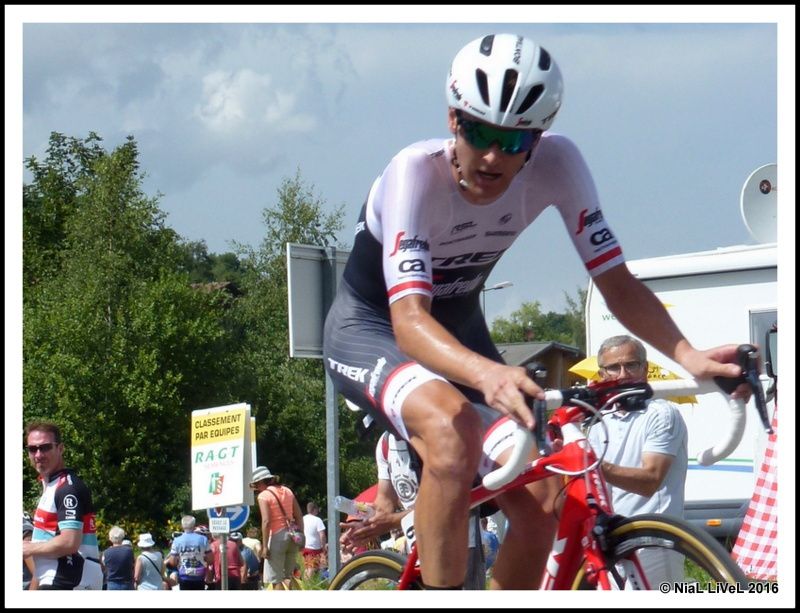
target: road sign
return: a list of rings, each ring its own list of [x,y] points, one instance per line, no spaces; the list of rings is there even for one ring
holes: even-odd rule
[[[230,530],[235,531],[243,527],[249,518],[250,510],[249,506],[241,505],[223,507],[222,509],[212,508],[207,509],[209,520],[224,517],[230,520]]]
[[[212,534],[230,534],[231,528],[230,521],[228,517],[210,517],[209,522],[209,529]]]

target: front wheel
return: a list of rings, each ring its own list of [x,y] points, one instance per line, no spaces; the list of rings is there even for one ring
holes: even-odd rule
[[[657,514],[647,514],[622,519],[611,526],[606,536],[607,545],[605,552],[610,579],[619,589],[636,590],[652,589],[657,591],[666,582],[670,591],[682,589],[707,591],[720,584],[747,587],[748,581],[743,573],[724,548],[711,535],[680,520]],[[574,580],[573,589],[593,589],[585,563]]]
[[[406,557],[391,551],[376,550],[362,553],[355,556],[345,564],[333,578],[329,586],[329,590],[393,590],[398,589],[398,584],[406,562]],[[420,582],[416,581],[410,584],[409,589],[422,589]]]

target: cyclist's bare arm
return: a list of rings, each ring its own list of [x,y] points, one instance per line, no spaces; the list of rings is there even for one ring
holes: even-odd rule
[[[644,340],[680,364],[695,378],[706,379],[716,376],[735,377],[741,373],[740,367],[732,362],[736,355],[736,345],[728,345],[704,351],[696,350],[680,331],[661,302],[650,289],[632,275],[625,264],[620,264],[596,276],[594,281],[604,298],[609,309],[632,334]],[[743,387],[736,393],[745,393],[747,389]]]
[[[376,513],[368,519],[361,521],[344,523],[340,524],[343,531],[340,541],[349,548],[363,546],[372,539],[387,533],[393,528],[399,528],[402,518],[410,512],[409,510],[396,511],[401,505],[390,480],[382,479],[378,483],[378,488],[375,501],[372,506],[376,509]]]
[[[420,294],[412,294],[393,302],[390,306],[392,323],[399,348],[407,355],[427,368],[449,380],[469,386],[482,392],[486,398],[487,404],[529,428],[534,426],[533,415],[524,400],[523,393],[536,397],[542,397],[542,391],[527,375],[523,368],[509,366],[492,361],[466,348],[438,322],[430,314],[430,299]]]
[[[675,457],[667,454],[652,452],[643,452],[642,457],[642,467],[625,467],[604,461],[601,465],[604,476],[610,484],[630,492],[646,497],[650,497],[659,489]]]

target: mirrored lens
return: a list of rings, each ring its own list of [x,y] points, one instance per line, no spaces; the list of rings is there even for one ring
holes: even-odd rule
[[[478,149],[488,149],[495,141],[504,153],[513,154],[530,151],[542,132],[527,130],[505,130],[488,125],[464,119],[460,119],[460,124],[463,129],[465,138],[474,147]]]

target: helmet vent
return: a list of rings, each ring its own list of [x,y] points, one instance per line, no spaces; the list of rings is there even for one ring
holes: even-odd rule
[[[488,35],[482,39],[480,46],[480,53],[486,56],[490,56],[492,51],[493,43],[494,39],[494,35]]]
[[[488,90],[488,85],[487,76],[485,72],[480,69],[476,69],[476,78],[478,86],[479,91],[481,95],[483,102],[486,106],[490,106]]]
[[[532,87],[523,101],[519,106],[516,114],[522,114],[525,112],[537,101],[544,91],[544,85],[538,84]]]
[[[509,68],[505,73],[503,81],[503,85],[501,99],[499,108],[501,112],[506,112],[507,110],[516,86],[518,77],[518,71]]]
[[[541,70],[545,71],[550,69],[551,61],[550,55],[545,49],[541,48],[541,53],[539,59],[538,65]]]

